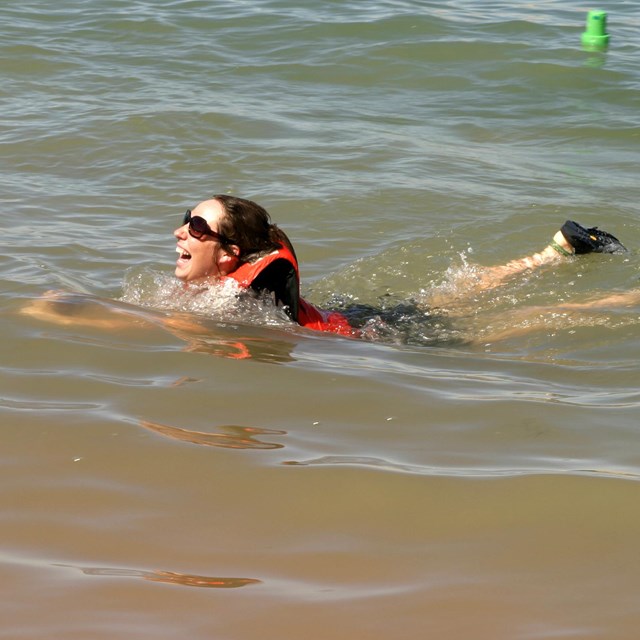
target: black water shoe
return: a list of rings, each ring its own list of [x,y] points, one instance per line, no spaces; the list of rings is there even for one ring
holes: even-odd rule
[[[561,233],[569,243],[573,246],[576,254],[584,254],[593,252],[598,253],[622,253],[628,251],[617,238],[611,234],[596,227],[590,228],[585,228],[572,220],[567,220],[561,229]]]

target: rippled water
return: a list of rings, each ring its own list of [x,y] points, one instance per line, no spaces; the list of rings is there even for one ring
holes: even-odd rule
[[[606,2],[611,45],[607,52],[586,52],[579,46],[588,7],[575,2],[381,2],[193,1],[7,2],[0,7],[3,229],[8,238],[0,265],[2,288],[0,575],[4,586],[0,638],[361,638],[425,636],[452,639],[576,638],[633,639],[637,636],[638,455],[640,302],[632,297],[585,311],[569,305],[638,289],[640,241],[638,15],[632,2]],[[227,291],[191,296],[173,282],[174,230],[186,208],[217,191],[255,198],[292,237],[302,266],[304,292],[315,303],[368,310],[365,340],[304,332],[258,301],[240,303]],[[540,250],[566,218],[611,230],[631,249],[624,255],[587,255],[513,278],[499,288],[478,293],[467,286],[488,267]],[[461,308],[424,307],[437,294],[462,296]]]

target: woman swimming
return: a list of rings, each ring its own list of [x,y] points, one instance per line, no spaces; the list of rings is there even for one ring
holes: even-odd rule
[[[219,194],[201,202],[185,213],[175,232],[177,257],[174,275],[186,285],[193,285],[198,293],[211,290],[228,283],[235,288],[236,297],[253,297],[270,302],[285,313],[290,320],[306,328],[362,338],[363,313],[320,309],[300,296],[300,273],[295,251],[286,234],[273,223],[265,209],[251,200]],[[470,279],[454,290],[436,290],[427,295],[418,306],[446,309],[449,315],[455,314],[456,303],[479,292],[496,288],[515,275],[560,262],[574,255],[594,252],[605,253],[620,253],[627,250],[614,235],[595,228],[587,229],[572,221],[567,221],[542,251],[498,266],[476,269]],[[69,323],[82,323],[82,314],[59,314],[46,299],[32,304],[25,312],[54,321]],[[562,306],[573,310],[593,308],[607,304],[632,304],[640,295],[640,291],[633,291],[592,301]],[[125,321],[120,312],[117,318],[93,318],[86,323],[113,329]],[[165,324],[169,329],[188,331],[184,320],[166,319]],[[368,306],[364,311],[364,318],[376,315],[379,311]]]

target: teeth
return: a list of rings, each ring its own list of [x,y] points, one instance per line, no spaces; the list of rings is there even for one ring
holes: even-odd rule
[[[188,252],[184,250],[177,246],[176,251],[180,256],[182,258],[187,259],[191,258],[191,256]]]

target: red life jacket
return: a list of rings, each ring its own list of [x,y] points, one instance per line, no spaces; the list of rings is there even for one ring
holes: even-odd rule
[[[346,317],[339,312],[322,310],[300,297],[297,322],[304,327],[316,330],[331,332],[341,335],[350,336],[356,335],[356,331],[350,326]],[[298,263],[292,252],[282,245],[280,248],[251,262],[244,263],[234,271],[225,277],[235,280],[243,288],[249,288],[256,278],[271,264],[277,260],[286,260],[294,267],[298,288],[300,281]]]

